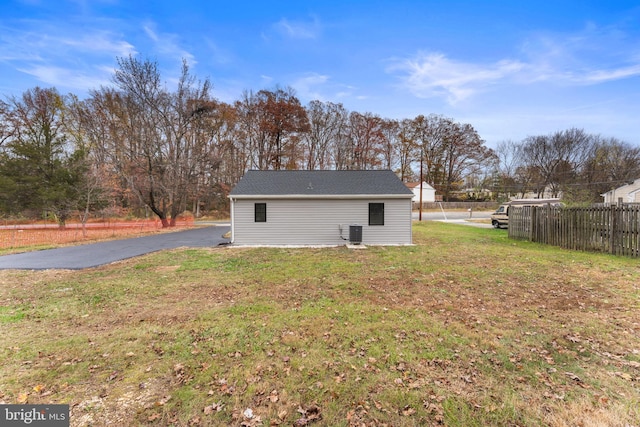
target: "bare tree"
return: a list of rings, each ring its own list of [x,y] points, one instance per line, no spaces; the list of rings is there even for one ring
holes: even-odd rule
[[[309,170],[322,170],[329,169],[334,165],[332,159],[332,154],[339,150],[338,143],[344,134],[348,125],[348,113],[342,104],[336,104],[329,102],[325,103],[317,100],[310,102],[307,108],[307,115],[309,119],[310,128],[304,139],[305,151],[305,168]]]
[[[530,136],[523,141],[523,158],[527,167],[536,169],[542,180],[542,186],[537,189],[540,197],[543,191],[549,191],[553,197],[558,197],[561,191],[576,180],[578,171],[584,166],[592,150],[593,136],[586,133],[580,129],[574,128],[544,136]]]
[[[495,151],[497,158],[493,170],[493,180],[492,187],[499,197],[503,194],[508,200],[512,195],[524,192],[528,182],[517,179],[522,177],[517,174],[523,161],[522,152],[522,144],[511,140],[498,142]]]
[[[581,189],[587,192],[582,195],[582,200],[588,202],[598,202],[602,200],[601,194],[635,180],[640,176],[640,148],[618,140],[614,138],[606,138],[594,137],[595,141],[592,151],[580,174],[580,183],[573,192]]]
[[[4,144],[4,142],[8,140],[11,136],[9,120],[8,121],[9,115],[9,111],[10,109],[9,104],[0,100],[0,150]]]
[[[118,90],[115,94],[105,88],[97,98],[108,101],[107,106],[113,109],[108,116],[119,130],[111,135],[115,136],[113,153],[102,153],[115,156],[112,160],[121,162],[119,168],[129,187],[145,205],[157,215],[164,227],[174,225],[178,215],[186,209],[188,199],[193,193],[197,181],[199,160],[195,156],[202,153],[194,146],[199,140],[190,136],[195,134],[194,127],[200,123],[200,117],[210,109],[210,81],[197,82],[189,72],[188,65],[184,61],[175,92],[171,92],[163,86],[157,64],[148,60],[142,61],[131,56],[118,59],[119,69],[115,71],[114,80]]]
[[[267,169],[267,165],[269,156],[266,131],[260,128],[261,116],[261,111],[258,104],[258,97],[251,91],[244,91],[240,100],[236,101],[234,105],[238,120],[237,132],[238,148],[240,152],[246,155],[246,169],[257,169],[262,170]]]
[[[379,116],[368,113],[351,112],[349,116],[349,129],[350,151],[349,156],[351,161],[348,169],[373,169],[380,168],[382,161],[381,155],[383,150],[384,145],[383,121]]]
[[[423,179],[432,184],[439,193],[443,195],[444,200],[449,200],[453,192],[457,190],[462,186],[467,175],[477,174],[488,164],[494,161],[495,153],[484,146],[484,142],[471,125],[456,123],[451,119],[436,115],[425,116],[419,115],[411,122],[412,137],[416,145],[417,160],[421,165],[423,172]]]
[[[395,149],[398,160],[398,166],[400,179],[404,182],[413,178],[414,174],[411,168],[412,164],[416,158],[420,158],[419,150],[414,129],[414,122],[409,119],[404,119],[398,123],[397,134],[396,138]]]
[[[301,105],[292,88],[277,88],[273,91],[261,90],[256,94],[260,120],[259,125],[266,138],[266,146],[262,152],[267,162],[266,167],[278,170],[283,168],[296,170],[301,160],[302,151],[299,145],[301,134],[309,132],[309,125],[306,111]]]
[[[446,140],[443,162],[445,166],[444,170],[443,199],[448,200],[452,191],[457,190],[462,183],[465,176],[480,174],[484,165],[494,160],[496,154],[491,150],[484,146],[484,142],[475,130],[470,124],[465,124],[453,123]]]
[[[397,149],[399,141],[399,122],[395,120],[383,119],[381,127],[383,137],[381,153],[382,159],[382,166],[384,169],[393,170],[399,165],[399,153]]]
[[[444,172],[444,165],[442,161],[444,155],[448,130],[450,121],[440,116],[434,115],[427,116],[419,115],[413,121],[413,138],[418,148],[417,152],[418,156],[417,160],[421,165],[421,170],[423,170],[423,178],[441,192],[443,189],[440,184],[443,182]]]

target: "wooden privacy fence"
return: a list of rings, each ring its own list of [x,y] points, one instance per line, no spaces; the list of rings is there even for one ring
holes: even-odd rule
[[[640,205],[615,205],[613,206],[597,206],[582,208],[567,208],[547,206],[512,206],[509,210],[509,237],[512,238],[559,246],[567,249],[604,252],[624,256],[640,257]]]

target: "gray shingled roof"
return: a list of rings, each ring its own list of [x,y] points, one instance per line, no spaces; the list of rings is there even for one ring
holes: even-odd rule
[[[299,170],[271,171],[249,170],[230,193],[230,197],[249,196],[328,196],[386,195],[412,197],[414,193],[407,188],[391,170],[326,170],[316,171]]]

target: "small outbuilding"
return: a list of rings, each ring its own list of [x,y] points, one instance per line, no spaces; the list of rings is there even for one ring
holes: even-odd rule
[[[348,243],[376,245],[404,245],[412,243],[412,193],[391,170],[336,170],[309,171],[301,170],[269,171],[249,170],[229,194],[231,215],[231,243],[241,245],[338,245]]]
[[[422,203],[436,202],[436,195],[435,197],[436,190],[430,185],[426,182],[422,182]],[[412,201],[415,203],[420,203],[420,182],[410,182],[405,184],[414,194]]]

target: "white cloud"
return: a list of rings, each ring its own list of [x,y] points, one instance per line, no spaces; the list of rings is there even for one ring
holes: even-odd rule
[[[595,84],[638,76],[640,76],[640,64],[608,70],[595,70],[585,74],[578,79],[578,81],[587,84]]]
[[[299,97],[306,99],[325,101],[326,97],[318,89],[325,85],[329,80],[329,76],[316,73],[308,73],[292,82],[291,86],[295,89]]]
[[[169,33],[162,33],[157,31],[155,23],[149,22],[142,26],[148,37],[154,42],[155,50],[161,54],[170,57],[170,58],[180,60],[185,59],[189,65],[194,66],[197,62],[194,55],[180,46],[179,37],[178,35]]]
[[[491,85],[528,85],[536,83],[549,83],[559,86],[595,85],[617,80],[640,76],[640,49],[636,40],[626,36],[616,29],[602,29],[590,24],[582,31],[571,34],[559,34],[541,33],[532,35],[521,44],[522,58],[506,58],[492,63],[466,62],[452,59],[443,53],[433,52],[420,52],[412,57],[394,61],[387,71],[398,75],[402,86],[409,90],[413,95],[420,98],[439,97],[444,98],[450,105],[454,105],[479,93],[490,89]]]
[[[10,28],[6,27],[0,28],[0,60],[16,71],[35,77],[39,83],[83,91],[96,88],[108,83],[113,70],[109,65],[113,63],[115,56],[124,56],[136,53],[135,47],[124,39],[120,34],[110,30],[98,29],[85,30],[77,34],[77,29],[72,26],[61,26],[35,20],[23,20],[20,24]]]
[[[135,47],[126,41],[118,39],[118,37],[105,31],[98,31],[91,34],[86,34],[80,38],[73,38],[65,37],[58,40],[61,44],[78,51],[95,53],[98,52],[113,56],[126,56],[137,53]]]
[[[289,85],[294,88],[298,97],[303,104],[315,100],[326,102],[341,102],[349,99],[354,100],[368,99],[370,97],[357,94],[358,88],[353,86],[335,82],[330,75],[313,72],[309,72],[292,79]]]
[[[52,86],[86,90],[97,89],[102,85],[109,85],[112,70],[105,67],[98,68],[96,72],[89,73],[69,68],[44,65],[38,65],[28,68],[18,69],[20,71],[33,76],[42,82]]]
[[[291,21],[285,18],[274,24],[274,28],[279,32],[291,38],[302,39],[313,39],[317,38],[320,32],[321,28],[319,21],[314,17],[312,21],[308,22],[298,21]]]
[[[445,97],[449,103],[453,105],[473,95],[487,86],[513,76],[525,69],[527,65],[517,61],[504,60],[491,64],[478,64],[459,62],[451,60],[441,53],[424,53],[420,52],[415,57],[398,62],[390,67],[389,71],[398,71],[402,73],[403,86],[409,89],[415,96],[424,98],[433,97]]]
[[[205,35],[204,40],[205,45],[208,49],[208,53],[211,57],[216,63],[224,65],[233,63],[234,59],[234,55],[232,53],[218,45],[215,41]]]
[[[581,31],[565,34],[561,33],[539,32],[531,35],[521,44],[521,51],[533,72],[538,73],[538,78],[530,81],[541,81],[546,80],[565,85],[594,85],[616,80],[640,76],[640,50],[637,38],[614,26],[600,27],[592,23],[587,23]]]
[[[29,60],[40,59],[50,56],[58,56],[84,54],[107,54],[111,56],[136,53],[133,45],[122,39],[121,35],[107,30],[83,31],[82,35],[77,35],[74,28],[62,28],[35,21],[27,21],[23,30],[19,30],[12,28],[0,27],[0,45],[3,59],[14,59]]]
[[[150,39],[155,42],[159,42],[159,38],[154,29],[151,28],[152,24],[146,24],[148,25],[143,25],[143,28],[145,32]]]

